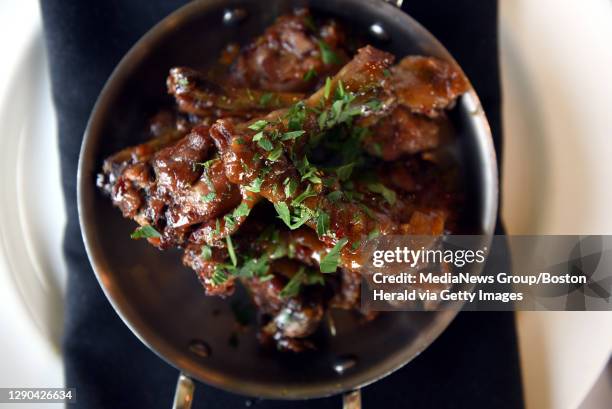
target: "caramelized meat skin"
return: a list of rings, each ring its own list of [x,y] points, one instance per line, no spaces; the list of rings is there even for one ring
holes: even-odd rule
[[[327,21],[317,28],[307,10],[299,10],[292,14],[279,17],[263,34],[243,49],[232,68],[231,79],[233,84],[239,87],[289,92],[297,92],[309,90],[319,79],[335,73],[348,59],[346,52],[343,48],[345,39],[343,31],[335,21]],[[307,73],[317,73],[309,79]]]
[[[279,18],[264,34],[240,50],[236,45],[227,49],[217,70],[205,73],[184,67],[172,68],[167,81],[168,92],[173,96],[179,113],[160,113],[151,123],[149,141],[120,151],[107,159],[97,182],[123,214],[143,226],[151,226],[159,234],[146,239],[160,250],[178,246],[184,250],[183,263],[195,271],[207,294],[222,297],[232,294],[238,282],[247,289],[260,317],[260,340],[279,349],[298,352],[316,347],[311,340],[329,308],[359,310],[363,250],[368,238],[382,234],[441,235],[453,226],[458,201],[435,152],[442,143],[447,120],[444,113],[469,86],[458,67],[438,59],[411,55],[393,67],[394,56],[367,45],[352,55],[341,27],[334,21],[314,21],[305,9]],[[321,274],[323,262],[337,246],[340,250],[336,274]]]
[[[443,110],[448,108],[459,96],[468,91],[469,83],[458,67],[451,63],[431,57],[409,56],[401,60],[399,64],[392,68],[391,72],[392,86],[399,103],[416,113],[436,118]]]
[[[424,116],[412,113],[405,106],[397,106],[389,116],[382,119],[373,127],[371,135],[366,138],[364,142],[364,147],[371,155],[379,156],[386,161],[393,161],[398,159],[403,156],[411,155],[438,147],[440,140],[440,127],[437,122]]]
[[[183,112],[193,114],[204,117],[208,116],[223,117],[230,116],[248,118],[272,110],[288,107],[304,98],[304,94],[287,92],[270,92],[245,88],[238,88],[230,86],[222,86],[207,79],[204,73],[185,67],[176,67],[171,69],[167,81],[168,93],[174,96],[179,110]]]

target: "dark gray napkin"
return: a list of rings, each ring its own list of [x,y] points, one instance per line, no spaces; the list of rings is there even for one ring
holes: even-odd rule
[[[160,359],[140,342],[121,321],[105,298],[88,263],[81,237],[76,208],[76,175],[78,155],[86,123],[97,96],[116,64],[141,35],[165,16],[185,2],[181,0],[84,1],[80,0],[41,0],[45,32],[50,64],[54,100],[58,118],[63,184],[68,216],[64,248],[69,271],[64,348],[64,356],[67,387],[77,387],[77,408],[169,408],[178,372]],[[513,314],[509,313],[461,313],[439,339],[409,365],[363,391],[364,408],[522,408],[522,394]],[[414,1],[406,0],[404,9],[436,35],[459,61],[478,91],[492,126],[498,153],[501,157],[500,97],[497,43],[497,2],[493,0],[442,0]],[[295,402],[250,400],[206,386],[198,385],[194,408],[238,408],[251,405],[257,408],[340,408],[340,398]]]

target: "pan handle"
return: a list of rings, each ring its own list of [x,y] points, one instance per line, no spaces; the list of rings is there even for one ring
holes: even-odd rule
[[[190,409],[192,405],[195,386],[194,382],[188,377],[182,373],[180,373],[177,383],[174,397],[172,409]]]
[[[345,393],[343,396],[343,409],[361,409],[361,393],[359,389]]]
[[[394,5],[399,8],[401,8],[402,5],[404,0],[384,0],[385,2],[390,3]]]
[[[182,373],[180,373],[177,383],[173,403],[172,409],[191,409],[194,395],[195,385],[191,379]],[[361,393],[359,389],[345,393],[343,396],[343,409],[361,409]]]

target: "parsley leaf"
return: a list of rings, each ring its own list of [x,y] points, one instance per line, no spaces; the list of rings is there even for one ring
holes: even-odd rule
[[[306,189],[292,201],[292,205],[297,205],[303,202],[306,198],[310,197],[317,196],[317,193],[313,190],[312,189],[312,185],[308,184]]]
[[[304,206],[300,205],[297,208],[293,217],[293,223],[289,227],[294,230],[300,227],[314,216],[314,213],[308,208]]]
[[[298,272],[294,274],[285,286],[280,293],[281,298],[289,298],[297,296],[299,293],[300,288],[305,275],[304,269],[305,270],[304,266],[301,266]]]
[[[329,233],[329,229],[330,219],[329,214],[321,210],[319,210],[317,218],[316,230],[319,237],[321,237],[328,234]]]
[[[340,60],[336,53],[334,52],[328,44],[321,40],[320,39],[318,43],[320,51],[322,60],[325,65],[335,64],[339,64]]]
[[[295,131],[285,132],[282,137],[281,140],[285,141],[286,140],[295,139],[303,135],[306,132],[303,130],[299,130]]]
[[[336,174],[340,181],[345,181],[349,179],[353,170],[355,163],[350,163],[345,165],[337,167],[335,170]]]
[[[276,202],[275,204],[274,202],[274,207],[278,214],[278,216],[287,226],[291,227],[290,212],[288,207],[286,203],[284,202]]]
[[[294,179],[288,179],[286,184],[285,182],[285,186],[284,191],[286,197],[289,198],[296,192],[298,186],[298,182]]]
[[[237,218],[242,217],[246,217],[250,213],[250,209],[247,203],[243,202],[233,210],[233,216]]]
[[[340,191],[332,191],[334,192],[330,192],[327,196],[328,200],[329,200],[332,202],[337,202],[342,197],[343,193]]]
[[[145,226],[138,227],[130,236],[131,239],[150,238],[157,238],[161,237],[161,235],[155,228],[150,225],[143,225]]]
[[[210,192],[204,195],[201,195],[201,201],[205,202],[203,203],[208,203],[214,200],[216,196],[216,193],[214,192]]]
[[[203,260],[207,261],[211,259],[212,257],[212,251],[211,247],[207,246],[208,245],[203,245],[201,249],[201,252],[200,256]]]
[[[334,273],[338,267],[341,249],[347,244],[348,240],[347,238],[343,238],[338,241],[330,251],[321,259],[320,264],[320,271],[323,273]]]
[[[318,75],[317,71],[312,68],[305,73],[303,77],[303,81],[308,82],[318,76]]]
[[[370,240],[375,238],[379,236],[380,234],[379,230],[378,229],[374,229],[368,234],[367,239]]]
[[[261,95],[260,100],[259,102],[261,106],[265,107],[269,104],[272,99],[274,95],[275,94],[269,93],[265,93]]]
[[[330,77],[327,77],[325,83],[324,92],[324,96],[326,100],[330,98],[329,97],[331,92],[331,81]]]
[[[227,274],[223,268],[224,268],[224,266],[219,264],[220,265],[216,265],[211,278],[212,283],[216,286],[220,285],[224,283],[228,280],[228,278]]]
[[[259,120],[255,122],[248,126],[248,130],[249,129],[256,131],[260,131],[264,129],[268,124],[269,123],[265,120]]]
[[[226,237],[227,249],[233,266],[237,266],[237,258],[235,252],[235,251],[231,237],[228,234]]]
[[[282,146],[278,146],[272,150],[268,155],[267,159],[274,162],[278,160],[283,152],[283,150]]]
[[[256,193],[259,193],[261,188],[262,183],[263,183],[262,179],[258,177],[252,181],[250,185],[245,187],[246,190]]]
[[[273,145],[271,141],[268,139],[263,137],[257,141],[258,145],[263,149],[267,151],[269,151],[273,150]]]
[[[390,205],[394,205],[396,201],[396,194],[393,190],[389,189],[381,183],[369,183],[367,186],[370,191],[376,193],[381,194],[384,198]]]

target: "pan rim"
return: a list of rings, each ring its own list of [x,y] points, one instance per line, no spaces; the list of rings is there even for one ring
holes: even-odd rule
[[[178,9],[163,19],[137,41],[116,66],[97,99],[88,121],[80,151],[77,176],[77,206],[82,237],[90,264],[105,295],[118,315],[139,340],[167,363],[189,376],[205,383],[236,394],[283,400],[313,399],[335,395],[351,390],[361,388],[379,380],[404,366],[430,346],[455,318],[457,311],[440,312],[441,319],[436,321],[417,348],[403,348],[394,355],[363,372],[375,374],[371,376],[364,376],[351,382],[345,381],[307,386],[300,385],[281,390],[275,385],[268,383],[243,383],[216,370],[172,359],[181,355],[179,350],[166,342],[146,324],[123,296],[113,289],[108,279],[113,274],[103,270],[101,260],[104,257],[96,243],[95,233],[91,222],[95,217],[92,210],[93,196],[86,193],[91,189],[89,176],[96,162],[90,153],[101,136],[98,130],[109,108],[109,103],[119,91],[114,84],[121,83],[128,77],[132,67],[138,62],[149,45],[153,45],[178,23],[198,16],[227,4],[226,0],[194,1]],[[485,182],[484,233],[492,236],[498,209],[498,182],[497,162],[489,126],[484,111],[480,108],[475,116],[484,130],[485,138],[478,138],[487,169]],[[381,0],[377,6],[393,13],[395,18],[404,19],[409,25],[423,34],[430,43],[441,50],[454,62],[452,57],[440,42],[414,19],[394,6]],[[476,107],[482,107],[473,87],[469,93]],[[351,2],[360,0],[345,0]]]

